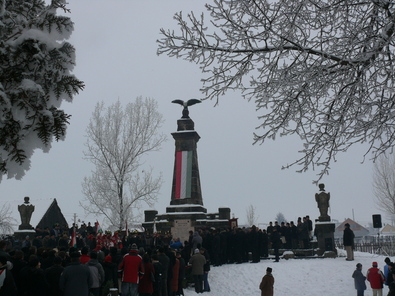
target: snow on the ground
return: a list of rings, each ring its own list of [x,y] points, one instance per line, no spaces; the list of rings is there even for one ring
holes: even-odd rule
[[[247,296],[260,295],[259,285],[267,267],[272,267],[275,280],[274,287],[274,295],[279,296],[285,296],[289,295],[296,296],[349,296],[356,295],[352,274],[356,267],[357,262],[363,265],[362,273],[366,276],[367,269],[371,267],[373,261],[378,262],[378,267],[383,271],[385,256],[359,252],[354,253],[354,261],[345,261],[345,250],[338,250],[339,257],[335,258],[293,259],[286,260],[282,259],[277,263],[272,260],[263,260],[259,263],[227,264],[217,267],[212,266],[209,275],[209,283],[212,291],[208,293],[203,293],[203,295],[222,296],[245,295]],[[193,286],[183,290],[186,296],[196,295]],[[373,295],[369,282],[366,282],[367,288],[364,295]],[[387,295],[388,291],[388,287],[384,285],[383,295]],[[393,257],[390,261],[394,261]]]

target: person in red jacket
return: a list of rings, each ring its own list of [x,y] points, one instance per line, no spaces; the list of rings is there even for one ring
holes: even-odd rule
[[[382,291],[383,285],[385,281],[385,278],[382,272],[378,267],[378,266],[377,262],[372,262],[372,267],[368,269],[366,277],[368,281],[369,281],[373,292],[373,296],[380,296],[382,295]]]
[[[132,244],[131,250],[124,256],[122,261],[119,266],[118,270],[122,272],[122,287],[121,285],[122,296],[138,296],[138,285],[140,280],[144,274],[144,267],[142,262],[142,258],[138,255],[138,249],[136,244]]]

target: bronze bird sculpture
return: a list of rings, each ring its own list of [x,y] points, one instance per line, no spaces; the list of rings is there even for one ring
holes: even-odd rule
[[[182,113],[182,118],[189,118],[189,112],[188,107],[198,103],[201,103],[201,100],[195,99],[190,99],[187,101],[185,101],[178,99],[174,100],[173,99],[172,103],[176,103],[179,104],[184,107]]]

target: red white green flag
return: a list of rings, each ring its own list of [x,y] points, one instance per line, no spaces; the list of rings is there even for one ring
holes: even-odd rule
[[[70,247],[76,247],[77,243],[76,245],[76,230],[74,226],[73,229],[70,243]]]
[[[175,195],[175,199],[191,198],[191,191],[192,169],[192,151],[176,151],[176,166]]]

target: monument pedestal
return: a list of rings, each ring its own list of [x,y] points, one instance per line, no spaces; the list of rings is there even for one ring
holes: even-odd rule
[[[317,254],[317,255],[321,256],[325,253],[323,252],[329,251],[336,252],[334,240],[335,223],[327,222],[316,222],[315,225],[315,234],[317,238],[318,247]]]

